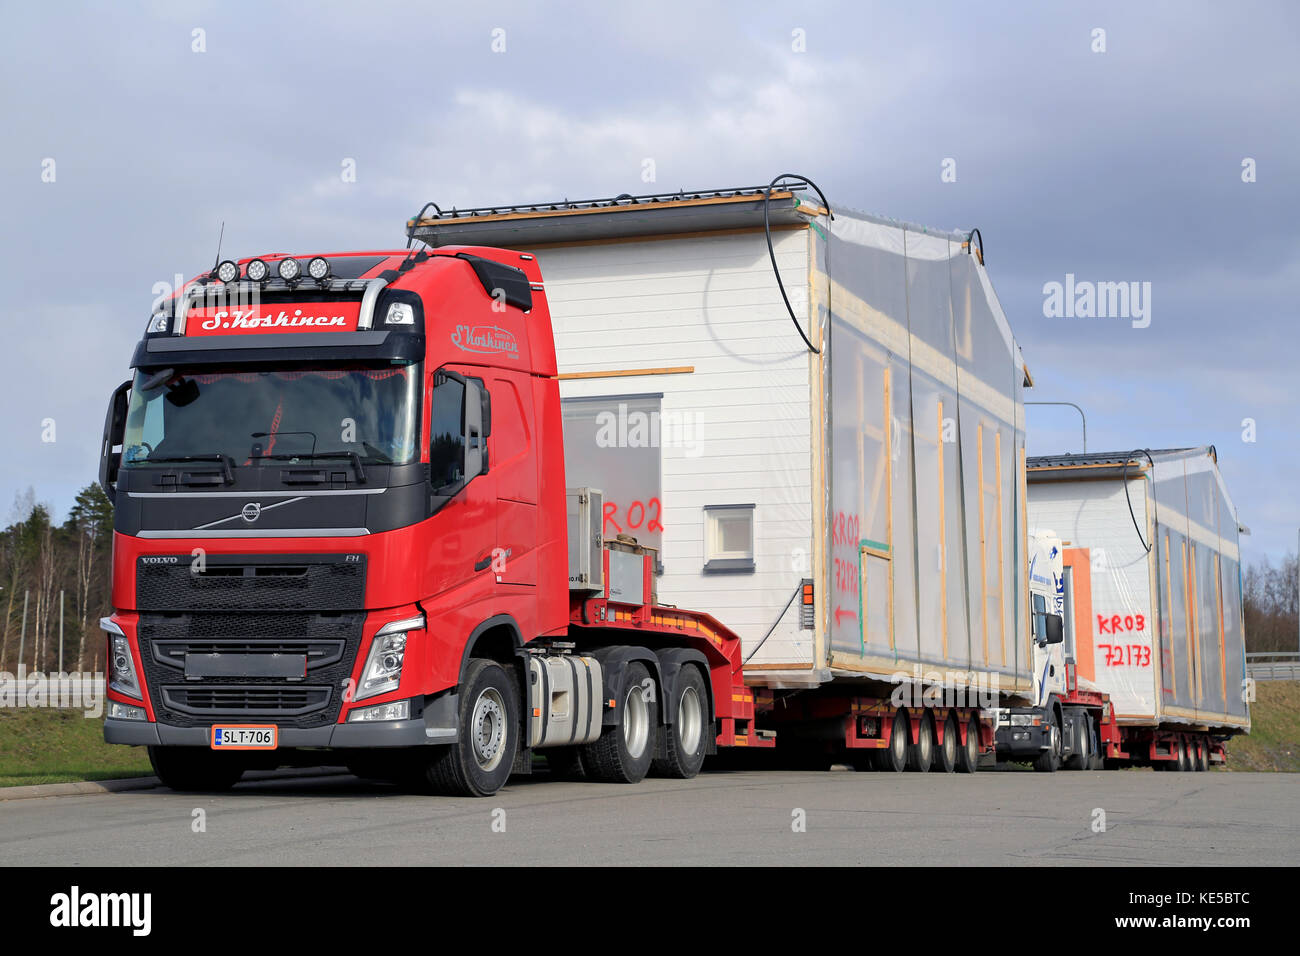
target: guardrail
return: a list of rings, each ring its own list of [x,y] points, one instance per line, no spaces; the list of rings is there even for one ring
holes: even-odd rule
[[[1300,651],[1295,652],[1250,652],[1246,654],[1247,675],[1255,681],[1275,680],[1289,680],[1300,681]]]

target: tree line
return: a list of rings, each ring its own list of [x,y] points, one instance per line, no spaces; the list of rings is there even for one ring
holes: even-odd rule
[[[97,671],[104,660],[104,637],[98,626],[99,617],[111,613],[110,571],[112,547],[113,505],[98,484],[89,484],[79,492],[64,524],[54,524],[49,505],[37,501],[33,489],[18,493],[0,544],[0,608],[4,611],[3,634],[0,638],[0,672],[15,673],[20,660],[29,671],[57,671],[60,659],[60,635],[62,631],[62,658],[64,671]]]
[[[1287,555],[1279,566],[1275,567],[1266,560],[1247,567],[1243,582],[1243,595],[1247,651],[1258,652],[1300,651],[1300,596],[1297,592],[1298,561],[1295,555]]]

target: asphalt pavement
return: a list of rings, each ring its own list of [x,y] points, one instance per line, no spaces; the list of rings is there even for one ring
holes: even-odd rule
[[[1183,774],[1124,771],[1044,774],[981,772],[974,776],[748,770],[705,773],[690,781],[649,778],[636,786],[552,781],[543,773],[513,779],[503,791],[485,800],[421,796],[346,775],[250,780],[221,795],[176,794],[164,788],[5,801],[0,791],[0,862],[10,865],[200,866],[401,864],[500,865],[572,864],[681,865],[823,864],[912,865],[1294,865],[1300,862],[1300,775],[1223,772]]]

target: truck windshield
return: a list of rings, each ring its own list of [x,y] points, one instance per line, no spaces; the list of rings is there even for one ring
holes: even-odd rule
[[[255,465],[261,462],[341,456],[372,464],[405,464],[418,458],[420,365],[386,368],[331,368],[258,371],[178,372],[161,384],[149,373],[137,373],[131,395],[124,437],[123,467],[130,467],[203,457],[212,461],[226,455],[234,465]]]

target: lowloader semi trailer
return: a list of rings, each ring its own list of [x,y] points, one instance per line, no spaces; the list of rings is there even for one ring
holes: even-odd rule
[[[554,771],[634,783],[650,771],[689,778],[714,750],[775,747],[894,769],[971,771],[995,748],[988,708],[1033,705],[1022,393],[1030,378],[984,267],[981,236],[932,230],[836,209],[785,182],[766,187],[445,212],[430,204],[407,224],[413,250],[229,259],[188,283],[151,318],[106,416],[100,480],[115,502],[113,614],[102,622],[109,646],[107,741],[147,746],[159,776],[173,788],[228,787],[250,766],[345,763],[360,774],[405,779],[445,792],[489,795],[541,755]]]
[[[1040,563],[1056,578],[1067,634],[1052,665],[1068,671],[1073,688],[1046,688],[1035,707],[998,716],[998,753],[1010,753],[1011,737],[1025,728],[1009,726],[1011,719],[1030,724],[1041,767],[1070,760],[1072,747],[1083,747],[1110,766],[1141,765],[1166,770],[1204,770],[1226,760],[1223,744],[1232,735],[1249,732],[1251,688],[1246,672],[1239,536],[1244,530],[1218,468],[1214,447],[1037,457],[1028,461],[1029,514],[1032,526],[1053,528],[1061,556],[1053,561],[1045,552]],[[1081,704],[1078,688],[1105,696],[1105,706]],[[1016,752],[1024,755],[1023,736]]]

